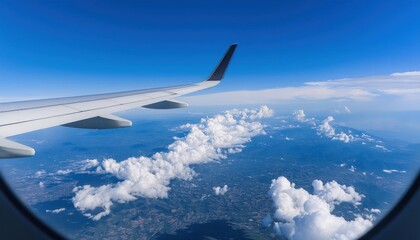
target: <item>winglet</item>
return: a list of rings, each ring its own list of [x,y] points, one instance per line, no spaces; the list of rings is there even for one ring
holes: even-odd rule
[[[219,81],[222,79],[225,72],[227,68],[231,58],[237,46],[237,44],[232,44],[227,51],[223,58],[218,65],[211,75],[207,80],[208,81]]]

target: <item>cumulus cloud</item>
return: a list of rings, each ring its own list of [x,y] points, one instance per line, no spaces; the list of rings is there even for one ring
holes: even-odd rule
[[[371,219],[364,218],[361,216],[357,216],[352,220],[348,221],[342,217],[332,214],[334,207],[343,202],[349,202],[358,205],[364,196],[356,192],[354,188],[339,184],[334,181],[324,184],[319,180],[313,181],[312,185],[315,193],[311,194],[302,188],[296,188],[294,183],[292,183],[284,176],[272,180],[272,182],[269,193],[273,201],[275,209],[273,227],[277,235],[296,240],[303,239],[355,239],[369,229],[372,225]]]
[[[80,169],[78,170],[82,171],[86,171],[92,168],[99,166],[100,163],[99,162],[97,159],[89,159],[79,162],[80,164]]]
[[[341,142],[348,143],[358,141],[362,141],[362,144],[366,144],[365,141],[370,142],[376,143],[380,143],[380,141],[377,141],[369,135],[363,133],[359,135],[357,134],[352,134],[350,130],[346,133],[342,131],[338,133],[337,134],[336,130],[331,124],[334,120],[333,116],[329,116],[325,119],[316,127],[318,135],[324,136],[333,140],[343,141]],[[390,150],[386,149],[384,146],[376,144],[375,147],[380,149],[386,152],[390,152]]]
[[[214,190],[215,195],[223,195],[228,191],[228,187],[229,186],[225,185],[222,187],[216,186],[218,187],[213,187],[213,192]]]
[[[375,142],[376,140],[372,137],[371,136],[364,133],[362,133],[361,136],[362,139],[367,141],[370,142]]]
[[[334,137],[335,133],[335,129],[330,125],[330,122],[334,121],[334,118],[332,116],[328,116],[322,123],[322,124],[318,126],[318,132],[324,134],[326,136],[331,138]]]
[[[365,212],[366,211],[377,214],[381,213],[380,209],[377,209],[373,208],[369,209],[365,208]]]
[[[347,143],[351,142],[356,140],[356,139],[353,135],[344,133],[345,132],[336,133],[335,129],[330,123],[335,120],[334,119],[332,116],[328,116],[325,120],[323,120],[322,124],[319,125],[317,129],[319,135],[323,135],[334,140],[338,140]]]
[[[36,177],[40,177],[44,175],[46,172],[45,170],[40,170],[36,172],[35,175]]]
[[[293,120],[304,123],[305,122],[310,123],[317,132],[318,135],[323,136],[329,138],[333,140],[341,141],[347,143],[358,141],[362,142],[362,144],[366,144],[366,142],[370,142],[375,143],[375,147],[381,149],[386,152],[391,152],[383,146],[377,144],[382,142],[376,140],[371,136],[364,133],[358,134],[353,134],[349,129],[346,134],[344,131],[337,132],[335,127],[331,124],[334,120],[334,116],[329,116],[321,122],[314,118],[308,118],[303,110],[295,110],[292,114]],[[287,126],[283,126],[280,128],[287,128]],[[349,108],[344,108],[346,109],[350,112]]]
[[[332,140],[344,142],[344,143],[359,142],[364,145],[368,142],[374,144],[373,147],[377,148],[386,152],[392,152],[385,147],[378,144],[382,144],[382,141],[376,140],[371,136],[367,134],[363,133],[359,134],[352,133],[352,131],[348,130],[345,132],[342,131],[338,132],[331,122],[335,121],[334,116],[329,116],[321,121],[313,117],[309,118],[305,114],[304,110],[295,110],[292,114],[293,119],[298,122],[303,123],[310,123],[313,127],[311,128],[316,129],[318,135],[321,136],[326,137]],[[295,126],[291,125],[285,125],[276,129],[282,129],[296,127],[300,127],[299,125]],[[282,119],[281,123],[286,123],[288,122]],[[291,140],[287,136],[284,140]],[[348,112],[351,110],[347,108]]]
[[[293,115],[295,119],[296,120],[302,122],[304,122],[306,118],[306,116],[304,112],[304,110],[295,110],[293,113]]]
[[[52,213],[57,214],[66,210],[66,208],[61,208],[57,209],[51,210],[46,210],[47,213]]]
[[[72,172],[74,172],[70,169],[66,169],[64,170],[58,170],[56,173],[56,174],[61,175],[66,175]]]
[[[235,113],[239,113],[242,114],[244,118],[250,117],[249,118],[252,120],[266,118],[272,117],[274,113],[274,111],[267,106],[265,105],[264,105],[259,108],[261,109],[252,109],[250,110],[246,109]],[[237,109],[236,111],[238,111]]]
[[[360,202],[365,195],[360,194],[355,191],[354,187],[350,186],[342,185],[339,184],[335,181],[328,182],[324,184],[319,180],[312,181],[313,193],[331,205],[331,206],[340,204],[342,202],[349,202],[355,205],[360,205]]]
[[[300,122],[304,123],[302,122],[307,122],[314,125],[315,123],[315,119],[313,118],[307,118],[305,113],[304,110],[296,110],[293,112],[293,116],[296,121]]]
[[[187,124],[181,127],[189,131],[183,138],[175,138],[174,142],[168,146],[168,151],[156,153],[150,157],[134,157],[118,162],[113,159],[105,159],[98,168],[102,173],[112,174],[121,181],[114,184],[108,184],[96,187],[89,185],[79,186],[73,189],[75,195],[72,199],[74,206],[88,217],[97,220],[110,213],[112,205],[116,202],[122,203],[134,200],[138,197],[153,198],[166,198],[170,189],[170,183],[172,179],[190,180],[196,175],[191,165],[205,163],[226,158],[228,153],[237,152],[244,147],[244,143],[250,142],[252,137],[265,133],[263,124],[259,120],[273,115],[273,111],[265,105],[258,109],[230,110],[212,117],[202,118],[199,124]]]

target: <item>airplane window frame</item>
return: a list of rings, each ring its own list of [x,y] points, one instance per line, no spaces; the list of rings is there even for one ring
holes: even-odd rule
[[[6,235],[6,239],[17,239],[14,230],[28,232],[27,238],[36,239],[45,239],[45,236],[51,239],[67,239],[39,218],[23,204],[10,188],[0,172],[0,223],[3,223],[2,228],[8,231],[1,233]],[[385,230],[390,230],[392,235],[388,235],[386,239],[394,239],[399,236],[402,231],[406,231],[404,236],[415,236],[420,234],[420,231],[415,226],[415,219],[403,219],[405,229],[400,231],[393,229],[389,229],[391,224],[395,222],[397,218],[401,216],[404,211],[411,202],[418,209],[414,209],[414,213],[420,211],[420,205],[413,203],[420,195],[420,170],[408,189],[393,208],[377,223],[366,233],[359,240],[378,239],[376,238],[385,239],[381,235]],[[11,212],[19,214],[34,228],[38,231],[38,236],[34,236],[33,228],[30,232],[30,226],[25,226],[24,221],[9,221],[11,217],[6,215]],[[4,201],[9,201],[9,206],[10,204],[16,209],[5,209],[8,204]],[[21,232],[19,234],[24,235],[27,233]],[[12,225],[17,223],[21,226]]]

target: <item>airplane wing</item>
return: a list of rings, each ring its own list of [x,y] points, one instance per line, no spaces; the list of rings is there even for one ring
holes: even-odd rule
[[[134,108],[142,107],[156,109],[167,109],[185,107],[189,105],[172,99],[190,93],[216,86],[222,79],[237,45],[233,43],[227,51],[221,61],[207,80],[193,84],[169,87],[139,90],[112,93],[71,97],[4,103],[0,103],[0,158],[12,158],[33,156],[36,151],[32,148],[7,139],[8,137],[28,132],[60,125],[64,126],[80,128],[102,129],[124,127],[128,127],[132,125],[131,121],[119,117],[111,114],[113,113]]]

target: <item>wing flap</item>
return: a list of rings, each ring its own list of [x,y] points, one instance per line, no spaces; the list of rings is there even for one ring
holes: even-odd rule
[[[70,114],[74,112],[75,110],[65,106],[66,105],[60,105],[58,106],[50,106],[46,107],[29,109],[21,110],[14,111],[0,112],[0,126],[4,126],[16,123],[30,121],[36,119],[53,117],[59,115]]]
[[[68,104],[62,105],[74,110],[81,111],[89,111],[98,107],[99,106],[104,107],[102,108],[111,107],[119,103],[111,99],[107,99],[105,100],[101,100],[85,102],[81,102]]]

